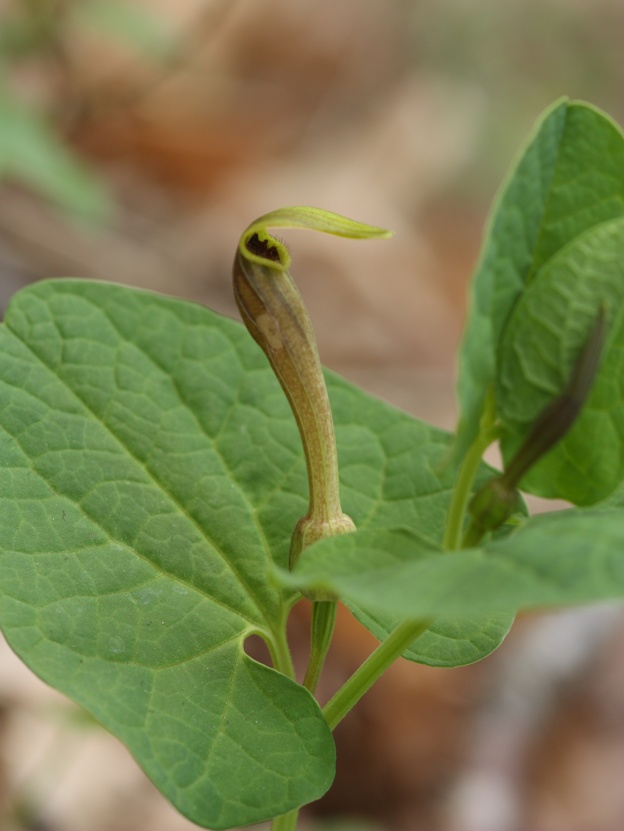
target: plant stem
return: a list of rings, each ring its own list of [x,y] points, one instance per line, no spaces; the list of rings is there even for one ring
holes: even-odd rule
[[[462,543],[462,532],[465,516],[471,493],[473,482],[484,452],[498,438],[498,427],[490,423],[483,426],[480,432],[468,450],[462,462],[453,493],[447,519],[443,541],[443,546],[445,550],[451,551],[459,549]]]
[[[334,601],[314,601],[312,612],[310,657],[303,684],[311,693],[315,692],[328,649],[330,645],[335,625],[338,604]]]
[[[336,693],[323,709],[323,713],[331,730],[335,728],[345,716],[397,658],[401,656],[407,647],[429,627],[431,621],[425,620],[403,622],[380,645]]]
[[[462,529],[474,479],[484,451],[488,445],[484,443],[480,433],[468,450],[461,465],[449,509],[443,542],[444,550],[457,550],[461,544]]]
[[[295,681],[295,671],[289,646],[286,633],[286,624],[290,607],[284,614],[281,624],[274,633],[274,637],[267,640],[272,661],[274,668],[289,678]]]
[[[297,825],[299,810],[298,808],[288,813],[275,817],[271,823],[271,831],[294,831]]]
[[[462,549],[477,547],[487,532],[487,529],[481,528],[472,520],[471,520],[462,539],[461,546]]]

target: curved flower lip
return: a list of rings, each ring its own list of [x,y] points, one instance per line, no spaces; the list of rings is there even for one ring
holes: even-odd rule
[[[294,206],[273,211],[261,216],[248,226],[241,236],[238,248],[239,254],[249,261],[279,271],[285,271],[291,265],[291,257],[285,245],[267,232],[266,228],[290,228],[314,230],[338,236],[355,239],[383,239],[391,237],[393,232],[374,226],[365,224],[319,208],[303,206]]]

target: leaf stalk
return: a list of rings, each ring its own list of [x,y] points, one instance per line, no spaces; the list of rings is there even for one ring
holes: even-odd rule
[[[297,826],[299,812],[299,808],[292,811],[274,818],[271,823],[271,831],[294,831]]]
[[[317,601],[313,603],[312,614],[311,639],[310,656],[303,684],[311,693],[315,692],[334,631],[337,613],[337,601]]]
[[[499,436],[499,428],[495,421],[493,395],[489,394],[486,405],[481,421],[479,433],[468,450],[461,464],[449,507],[443,540],[443,548],[448,551],[454,551],[461,547],[464,522],[470,498],[475,477],[485,451]]]
[[[332,731],[398,657],[424,632],[429,628],[431,621],[427,620],[405,622],[399,625],[377,648],[345,683],[323,708],[323,713],[329,726]]]

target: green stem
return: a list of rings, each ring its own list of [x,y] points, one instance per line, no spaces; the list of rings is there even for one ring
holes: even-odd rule
[[[271,831],[294,831],[296,828],[298,819],[299,809],[296,809],[288,813],[275,817],[271,823]]]
[[[335,728],[346,715],[396,659],[400,657],[413,641],[429,628],[430,620],[404,622],[397,627],[379,646],[328,702],[323,709],[323,713],[331,730]]]
[[[474,480],[484,452],[498,437],[498,426],[490,424],[483,427],[479,434],[468,450],[461,465],[453,493],[448,515],[443,541],[443,546],[445,550],[453,551],[459,549],[462,543],[462,530]]]
[[[331,641],[335,625],[338,604],[334,601],[314,601],[312,612],[310,657],[303,684],[311,693],[315,692],[322,669]]]
[[[274,637],[267,639],[267,642],[274,668],[289,678],[295,681],[295,671],[289,646],[286,633],[286,625],[290,606],[283,613],[281,624],[273,633]]]
[[[449,509],[443,542],[444,550],[457,550],[461,544],[462,529],[474,479],[484,451],[491,442],[486,442],[480,433],[468,450],[461,465]]]

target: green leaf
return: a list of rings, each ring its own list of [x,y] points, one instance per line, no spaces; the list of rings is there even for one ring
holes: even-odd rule
[[[77,218],[93,222],[103,222],[110,218],[113,208],[112,198],[105,185],[80,159],[67,148],[42,117],[24,106],[0,87],[0,180],[11,179],[33,188],[43,196],[53,201],[61,208]]]
[[[249,494],[264,487],[253,476],[255,458],[268,468],[262,497],[270,496],[271,484],[293,465],[295,441],[278,435],[284,419],[277,417],[273,437],[254,400],[264,389],[262,368],[239,328],[193,305],[111,286],[54,280],[23,291],[12,300],[0,333],[1,510],[0,619],[9,643],[40,676],[82,704],[126,743],[146,772],[182,813],[201,825],[220,828],[263,820],[321,796],[333,779],[334,745],[320,710],[310,694],[281,673],[253,662],[243,651],[244,639],[253,632],[262,635],[274,651],[279,651],[285,598],[267,580],[271,560],[257,506]],[[262,400],[270,408],[271,393]],[[283,521],[275,532],[285,534]]]
[[[618,511],[624,509],[624,483],[621,483],[615,491],[610,494],[608,498],[594,506],[594,510],[603,510],[607,512]]]
[[[478,661],[497,649],[510,629],[516,614],[511,609],[499,612],[475,615],[460,618],[447,615],[433,622],[426,631],[417,638],[403,654],[403,657],[414,662],[431,666],[444,667],[457,667]],[[396,614],[396,610],[371,608],[370,604],[359,605],[348,600],[344,601],[358,620],[381,641],[385,640],[389,635],[405,618]]]
[[[416,620],[449,615],[459,618],[539,607],[574,604],[624,598],[624,520],[621,511],[606,512],[598,510],[570,510],[536,517],[515,533],[481,548],[448,553],[436,550],[423,538],[405,530],[371,530],[319,542],[306,551],[294,573],[281,576],[285,583],[306,590],[333,592],[348,602],[363,605],[381,615],[393,615],[396,620]]]
[[[501,340],[496,395],[497,413],[504,428],[501,444],[505,462],[512,458],[532,424],[546,405],[564,391],[577,359],[602,305],[607,311],[608,331],[601,363],[590,394],[572,428],[522,479],[522,489],[547,497],[561,498],[580,505],[592,504],[607,497],[624,478],[624,360],[624,219],[617,219],[597,226],[580,236],[547,263],[527,288],[513,310]]]
[[[624,214],[624,141],[619,127],[603,113],[583,103],[562,101],[552,107],[540,121],[507,179],[492,211],[481,255],[472,286],[468,318],[460,358],[458,389],[461,413],[456,452],[459,459],[476,436],[486,397],[496,378],[498,346],[510,314],[525,288],[541,268],[569,242],[592,227]]]
[[[83,705],[126,744],[158,787],[194,822],[216,828],[258,821],[319,797],[332,783],[334,747],[322,714],[309,693],[282,674],[252,661],[242,647],[249,634],[260,634],[280,659],[285,614],[294,597],[269,579],[275,566],[286,567],[292,527],[307,508],[307,475],[298,433],[283,392],[260,351],[240,325],[192,304],[112,285],[61,280],[42,282],[19,293],[10,303],[0,337],[0,622],[10,644],[38,675]],[[339,448],[343,504],[360,527],[382,528],[404,522],[421,529],[434,544],[441,538],[453,481],[444,465],[450,437],[372,398],[330,373],[327,377]],[[447,665],[466,663],[491,651],[506,635],[509,617],[457,625],[452,621],[431,634],[429,646],[416,659]]]

